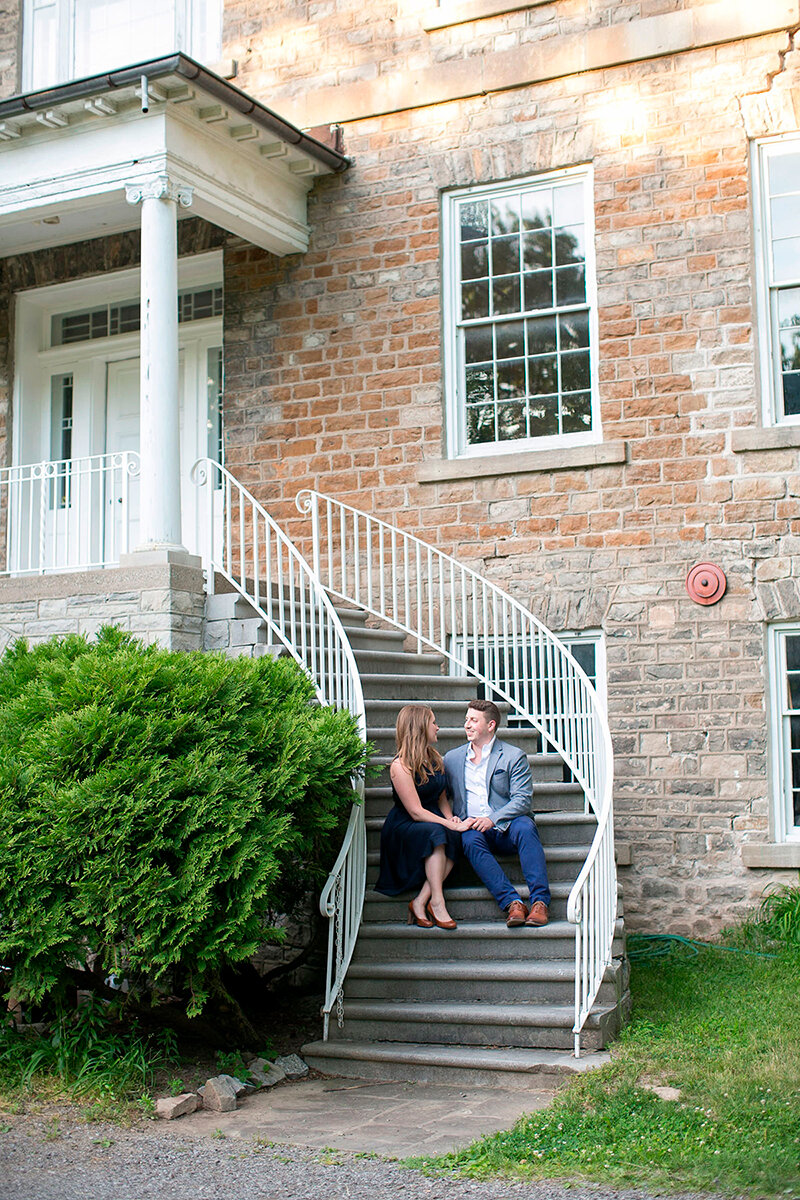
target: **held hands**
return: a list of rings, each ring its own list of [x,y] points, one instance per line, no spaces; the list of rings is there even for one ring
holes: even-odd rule
[[[485,817],[470,818],[466,828],[473,828],[480,832],[486,832],[494,828],[494,823],[489,817]]]
[[[462,819],[456,816],[452,816],[447,819],[447,824],[451,826],[456,832],[465,832],[476,825],[476,819],[472,818]]]

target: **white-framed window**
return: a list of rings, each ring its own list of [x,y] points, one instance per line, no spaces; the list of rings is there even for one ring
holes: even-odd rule
[[[800,423],[800,139],[800,134],[754,144],[754,205],[757,244],[756,267],[759,297],[759,325],[762,384],[764,392],[763,418],[766,425]]]
[[[606,666],[605,640],[602,631],[598,629],[577,632],[567,631],[556,634],[586,675],[593,686],[604,711],[607,707]],[[499,672],[496,681],[501,687],[510,681],[509,677],[512,673],[523,674],[521,656],[515,664],[512,654],[500,655],[498,664]],[[501,704],[505,703],[502,696],[476,681],[476,697],[492,699]],[[512,711],[508,711],[507,724],[510,730],[526,723]],[[453,649],[460,657],[463,653],[463,639],[457,639]],[[534,671],[529,657],[528,677],[538,676],[538,671]],[[470,665],[474,665],[474,656],[471,648],[466,658]],[[482,656],[479,651],[477,666],[479,670],[483,670]],[[459,673],[456,666],[451,660],[450,669],[452,673]],[[547,670],[547,658],[541,668]],[[520,649],[517,654],[524,655],[524,651]]]
[[[591,169],[585,167],[489,186],[473,187],[443,196],[445,351],[448,451],[452,457],[594,442],[600,435],[596,388],[596,297]]]
[[[771,626],[768,632],[768,664],[770,679],[773,818],[775,842],[800,841],[800,623]]]
[[[221,56],[222,0],[24,0],[23,23],[23,90],[29,91],[131,65],[180,50],[205,63],[215,63]]]

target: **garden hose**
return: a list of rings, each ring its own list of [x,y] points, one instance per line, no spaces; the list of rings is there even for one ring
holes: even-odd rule
[[[646,961],[668,956],[679,948],[684,950],[689,958],[697,957],[701,950],[714,950],[772,959],[779,957],[776,954],[710,943],[678,935],[633,933],[627,936],[627,958],[632,962]]]

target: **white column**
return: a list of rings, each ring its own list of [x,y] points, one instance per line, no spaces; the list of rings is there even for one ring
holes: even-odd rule
[[[140,474],[140,543],[136,551],[182,551],[180,461],[180,408],[178,351],[177,206],[190,207],[193,189],[178,185],[164,174],[144,183],[126,186],[126,197],[129,203],[142,205],[141,228]]]

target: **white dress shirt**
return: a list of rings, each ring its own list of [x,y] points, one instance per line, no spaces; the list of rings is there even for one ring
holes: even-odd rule
[[[492,817],[492,812],[488,800],[488,790],[487,775],[489,759],[495,740],[494,736],[491,741],[482,748],[480,764],[475,762],[475,748],[471,745],[466,756],[465,777],[465,787],[467,802],[467,817]]]

